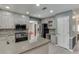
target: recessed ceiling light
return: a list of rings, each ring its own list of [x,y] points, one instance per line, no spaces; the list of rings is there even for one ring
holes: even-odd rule
[[[53,13],[53,10],[50,10],[50,13]]]
[[[36,6],[40,6],[40,4],[36,4]]]
[[[5,7],[6,9],[10,9],[10,7],[8,6]]]
[[[29,12],[26,12],[26,14],[29,14]]]

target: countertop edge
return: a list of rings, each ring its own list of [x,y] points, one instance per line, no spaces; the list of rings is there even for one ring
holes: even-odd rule
[[[22,54],[29,51],[34,50],[32,49],[38,48],[47,44],[51,41],[49,39],[48,41],[43,43],[39,45],[34,47],[22,52],[21,52],[17,54]]]

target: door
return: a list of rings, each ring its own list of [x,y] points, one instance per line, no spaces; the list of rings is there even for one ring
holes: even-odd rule
[[[57,32],[58,44],[59,46],[69,49],[69,16],[65,16],[67,17],[61,17],[57,19]]]
[[[42,24],[42,34],[43,38],[46,38],[46,34],[49,33],[48,25],[46,24]]]

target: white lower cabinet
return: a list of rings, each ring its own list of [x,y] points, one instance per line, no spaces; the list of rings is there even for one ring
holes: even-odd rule
[[[6,42],[5,37],[0,37],[0,53],[5,53],[6,47],[7,46]]]
[[[57,42],[56,35],[51,35],[51,43],[53,44],[57,44]]]
[[[14,41],[14,36],[10,36],[8,37],[0,37],[0,54],[9,53],[14,53],[14,44],[15,46]]]
[[[7,43],[7,53],[13,53],[11,54],[15,53],[15,37],[14,36],[10,36],[6,38],[8,39],[6,43]]]

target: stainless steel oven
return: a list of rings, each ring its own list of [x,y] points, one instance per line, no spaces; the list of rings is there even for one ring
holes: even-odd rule
[[[17,24],[15,27],[16,32],[15,33],[15,42],[19,42],[28,40],[28,34],[26,28],[26,24],[22,24],[21,26],[21,24]]]

